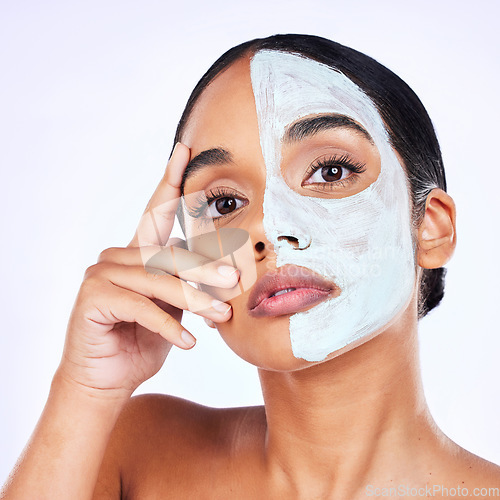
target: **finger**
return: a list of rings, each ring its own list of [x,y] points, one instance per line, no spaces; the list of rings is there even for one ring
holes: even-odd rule
[[[100,252],[97,262],[113,262],[120,263],[124,265],[139,265],[142,260],[143,264],[167,247],[174,246],[187,249],[187,242],[181,238],[171,237],[164,246],[156,245],[152,245],[141,247],[134,247],[130,246],[124,247],[109,247]]]
[[[148,203],[137,228],[134,236],[128,246],[133,247],[152,245],[164,245],[167,241],[170,235],[175,219],[176,212],[180,198],[180,188],[183,173],[190,159],[190,151],[188,147],[178,142],[167,165],[164,175]]]
[[[196,344],[196,338],[189,332],[176,320],[169,314],[164,311],[151,300],[135,292],[114,286],[100,288],[100,292],[92,289],[91,297],[94,304],[92,312],[86,315],[86,319],[102,324],[106,322],[111,325],[121,321],[139,324],[145,328],[160,335],[173,344],[183,349],[190,349]]]
[[[98,262],[110,262],[130,266],[138,266],[142,264],[148,272],[155,273],[159,270],[178,277],[184,280],[225,288],[231,288],[237,285],[239,277],[239,271],[222,260],[214,261],[206,257],[186,249],[184,240],[171,238],[168,242],[166,247],[154,246],[135,248],[130,247],[124,248],[108,248],[99,255]]]
[[[216,326],[215,323],[211,320],[206,318],[204,318],[205,323],[211,328],[214,328],[215,330]]]
[[[237,285],[239,278],[239,271],[232,266],[228,265],[226,261],[222,260],[214,261],[206,257],[178,246],[173,245],[163,249],[148,260],[145,265],[145,269],[150,272],[154,272],[155,269],[161,269],[184,280],[224,288],[232,288]]]
[[[150,274],[141,266],[130,266],[125,273],[123,266],[109,262],[100,272],[100,276],[106,279],[115,285],[133,291],[151,299],[159,299],[180,309],[187,310],[217,322],[227,321],[231,316],[231,306],[214,298],[210,295],[169,274]]]

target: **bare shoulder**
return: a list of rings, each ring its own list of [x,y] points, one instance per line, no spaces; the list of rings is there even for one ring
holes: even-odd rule
[[[446,451],[438,462],[434,476],[429,475],[428,480],[432,484],[446,486],[449,488],[461,488],[462,492],[467,491],[469,496],[485,497],[489,498],[500,497],[500,466],[497,465],[467,450],[450,440],[446,447]]]
[[[194,470],[198,469],[199,485],[203,484],[203,478],[208,469],[223,466],[230,456],[237,440],[239,449],[247,441],[250,447],[255,441],[255,434],[262,425],[265,415],[262,407],[224,408],[212,408],[177,397],[160,394],[147,394],[133,397],[122,411],[110,439],[97,484],[94,499],[127,498],[170,498]]]
[[[476,483],[490,482],[496,486],[497,488],[500,487],[500,466],[476,455],[459,446],[459,450],[456,455],[458,462],[462,468],[467,478],[471,484]],[[498,496],[500,496],[500,489],[498,492]]]

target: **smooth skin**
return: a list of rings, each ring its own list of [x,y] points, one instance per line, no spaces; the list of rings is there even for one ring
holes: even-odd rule
[[[36,498],[47,499],[185,499],[366,499],[368,488],[442,486],[450,488],[500,488],[500,468],[464,450],[441,432],[430,415],[423,392],[419,369],[417,327],[417,288],[406,308],[384,329],[362,342],[332,354],[323,362],[310,363],[292,356],[286,318],[250,318],[246,306],[248,291],[227,301],[231,308],[225,315],[214,309],[210,292],[232,288],[247,271],[244,267],[231,276],[218,272],[219,264],[181,248],[182,242],[169,240],[183,170],[190,159],[204,150],[222,146],[233,154],[232,165],[214,165],[186,181],[186,193],[223,185],[240,192],[244,203],[233,214],[216,222],[219,227],[237,227],[247,230],[254,246],[253,262],[259,277],[275,267],[275,255],[263,232],[262,213],[265,173],[249,71],[249,60],[244,58],[233,64],[206,89],[197,104],[179,144],[128,248],[105,249],[96,264],[88,269],[69,322],[64,353],[40,421],[0,497],[10,499]],[[214,409],[167,395],[130,396],[137,387],[160,369],[172,345],[188,349],[192,341],[179,322],[185,308],[203,316],[209,324],[216,325],[224,339],[237,354],[258,366],[265,403],[263,407]],[[441,267],[452,256],[456,241],[454,202],[444,191],[435,188],[427,199],[425,217],[414,235],[418,244],[417,262],[420,267]],[[152,245],[170,245],[186,259],[193,259],[194,276],[180,276],[201,285],[187,292],[172,268],[165,267],[169,274],[146,272],[143,259]],[[376,157],[367,145],[356,145],[361,139],[344,130],[327,132],[323,140],[359,151],[365,148],[366,175],[358,181],[370,183],[378,166]],[[159,225],[152,222],[152,209],[160,210]]]

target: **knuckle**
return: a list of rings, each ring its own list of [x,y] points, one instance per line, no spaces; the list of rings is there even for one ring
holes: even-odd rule
[[[109,247],[111,248],[107,248],[100,252],[99,256],[98,257],[98,263],[113,260],[113,257],[118,249],[115,247]]]
[[[151,281],[155,283],[159,281],[165,281],[169,279],[170,279],[171,275],[168,273],[160,269],[147,267],[148,268],[145,268],[146,273],[145,273],[147,278]]]
[[[98,277],[102,280],[107,272],[115,268],[116,266],[109,262],[99,262],[92,265],[87,268],[84,274],[84,280],[88,279],[92,277]]]
[[[203,293],[190,286],[191,285],[186,285],[181,287],[180,293],[181,293],[184,300],[187,304],[192,304],[200,298],[200,293]]]
[[[86,269],[84,275],[84,280],[86,281],[95,276],[100,272],[101,265],[97,264],[93,264]]]
[[[134,305],[139,308],[142,309],[146,309],[150,307],[151,303],[151,301],[147,298],[143,296],[140,295],[133,299],[134,301]]]
[[[91,300],[95,300],[96,298],[106,294],[104,289],[105,287],[103,281],[99,277],[95,276],[91,276],[83,281],[79,292],[80,298],[84,301]]]

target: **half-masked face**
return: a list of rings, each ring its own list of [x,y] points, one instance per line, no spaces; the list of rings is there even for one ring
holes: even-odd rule
[[[262,150],[266,166],[266,186],[264,198],[264,229],[277,254],[277,265],[292,264],[306,267],[334,281],[341,290],[341,294],[304,312],[293,314],[290,318],[290,334],[294,356],[317,362],[334,351],[384,326],[409,301],[415,280],[414,252],[411,235],[410,210],[405,174],[389,143],[388,136],[378,113],[371,101],[354,83],[342,74],[316,62],[294,55],[263,50],[254,56],[251,63],[251,75],[258,117]],[[332,198],[318,198],[313,191],[310,196],[302,196],[288,185],[282,171],[282,146],[288,131],[288,141],[295,123],[296,134],[300,134],[299,119],[318,115],[335,119],[340,115],[348,118],[368,132],[380,154],[380,175],[370,186],[350,196],[342,197],[342,191]],[[329,169],[327,165],[316,172],[317,180],[339,176],[340,165]],[[291,245],[288,240],[279,236],[291,236],[298,239],[298,247]],[[356,163],[352,161],[345,168],[356,168]],[[321,127],[321,121],[317,120],[317,127]]]
[[[381,118],[371,100],[346,76],[324,65],[297,55],[274,51],[259,51],[250,61],[251,84],[257,116],[259,140],[265,167],[263,183],[263,227],[266,238],[276,255],[276,268],[289,264],[312,270],[336,285],[338,292],[313,307],[287,316],[293,356],[312,362],[323,360],[329,355],[382,329],[408,304],[414,290],[416,275],[410,216],[410,204],[405,173],[392,148]],[[243,211],[239,222],[230,225],[246,228]],[[251,203],[237,208],[251,213]]]
[[[347,77],[317,62],[294,55],[279,52],[261,51],[254,56],[251,63],[251,76],[259,124],[260,137],[266,168],[266,188],[264,196],[264,226],[268,239],[274,246],[277,256],[277,265],[292,264],[307,267],[334,281],[341,290],[340,295],[290,317],[290,335],[294,356],[318,362],[332,352],[384,326],[409,301],[415,281],[415,264],[411,233],[410,210],[405,173],[389,143],[388,136],[378,113],[370,99]],[[293,128],[300,130],[299,119],[319,116],[326,121],[345,116],[367,132],[378,149],[380,157],[380,175],[371,185],[359,192],[343,198],[342,189],[329,198],[299,195],[287,182],[282,170],[282,145],[286,138],[293,139]],[[339,175],[340,165],[329,169],[327,165],[315,172],[326,180]],[[298,238],[298,248],[289,244],[283,235]],[[346,157],[346,169],[363,167]],[[321,127],[321,121],[317,120],[317,127]]]

